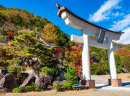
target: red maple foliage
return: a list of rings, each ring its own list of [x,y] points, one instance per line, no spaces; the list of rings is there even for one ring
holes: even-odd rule
[[[7,35],[9,35],[9,38],[12,39],[14,38],[14,36],[13,32],[6,32]]]
[[[59,52],[62,48],[56,48],[55,51],[55,55]]]
[[[13,34],[13,32],[6,32],[7,35]]]

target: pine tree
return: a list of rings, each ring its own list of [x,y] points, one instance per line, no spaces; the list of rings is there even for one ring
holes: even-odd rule
[[[73,85],[77,85],[76,79],[78,78],[76,71],[77,73],[77,69],[75,69],[75,67],[71,65],[73,64],[68,64],[67,71],[68,72],[64,74],[65,78],[67,79],[64,85],[65,88],[67,89],[71,89]]]
[[[28,30],[25,30],[17,32],[19,33],[19,35],[14,37],[14,41],[9,42],[10,47],[6,47],[6,49],[8,53],[8,55],[14,55],[14,58],[20,57],[21,58],[32,58],[37,57],[39,61],[40,61],[45,64],[49,64],[52,63],[54,58],[53,57],[54,49],[52,48],[45,48],[44,45],[37,41],[36,34],[36,33],[37,32]],[[34,66],[37,67],[37,65]]]

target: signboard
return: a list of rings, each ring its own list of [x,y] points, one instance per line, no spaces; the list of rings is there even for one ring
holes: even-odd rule
[[[103,42],[106,31],[101,29],[99,35],[98,40],[97,38],[97,42],[102,44]]]

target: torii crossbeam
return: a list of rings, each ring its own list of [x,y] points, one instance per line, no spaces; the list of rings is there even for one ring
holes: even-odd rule
[[[68,26],[75,28],[79,30],[81,30],[81,34],[82,36],[71,35],[71,41],[78,43],[82,43],[82,64],[83,80],[81,80],[81,83],[86,83],[89,87],[90,88],[95,88],[95,81],[93,80],[91,80],[91,75],[90,64],[89,47],[89,46],[93,46],[105,49],[107,49],[109,65],[110,73],[111,77],[108,81],[110,85],[115,86],[122,86],[121,79],[118,79],[117,74],[115,60],[114,54],[114,50],[118,50],[118,48],[117,46],[113,46],[113,44],[112,40],[119,40],[121,35],[124,33],[122,32],[116,32],[103,28],[92,23],[81,18],[73,13],[65,7],[61,7],[60,5],[56,4],[57,8],[59,9],[57,15],[63,19]],[[89,39],[88,33],[94,34],[97,37],[95,38],[99,37],[100,30],[104,30],[105,32],[106,43],[101,44]]]

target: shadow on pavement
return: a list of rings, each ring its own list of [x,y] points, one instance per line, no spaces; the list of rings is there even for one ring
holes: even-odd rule
[[[111,85],[104,85],[102,86],[98,86],[94,88],[99,89],[103,87],[107,87]]]
[[[128,86],[129,85],[130,87],[130,82],[125,82],[121,84],[123,85],[121,86]]]

